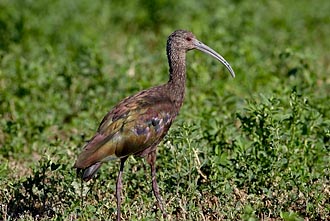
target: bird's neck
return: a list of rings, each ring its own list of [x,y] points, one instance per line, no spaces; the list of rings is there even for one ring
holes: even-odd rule
[[[168,52],[169,72],[169,80],[167,85],[168,87],[170,99],[174,102],[175,106],[178,110],[182,105],[184,98],[185,92],[186,70],[186,64],[185,66],[186,59],[186,55],[185,51],[173,51],[169,50]]]

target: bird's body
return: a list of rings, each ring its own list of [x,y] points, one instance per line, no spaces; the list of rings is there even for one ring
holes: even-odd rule
[[[172,121],[178,113],[178,108],[173,109],[173,102],[168,96],[163,88],[167,86],[162,85],[141,92],[125,99],[112,109],[103,119],[95,136],[85,145],[84,150],[79,156],[75,167],[80,168],[87,168],[97,163],[102,163],[112,158],[123,158],[133,154],[139,156],[145,156],[153,150],[167,132],[171,125]],[[93,176],[87,172],[85,172],[83,179],[88,180]]]
[[[223,63],[229,70],[234,77],[234,73],[229,64],[217,53],[196,39],[192,33],[187,31],[179,30],[171,34],[168,39],[167,46],[167,53],[170,69],[170,76],[169,80],[166,84],[154,87],[140,92],[135,95],[126,98],[114,107],[103,119],[95,136],[85,145],[74,166],[77,168],[84,169],[83,179],[86,181],[92,178],[103,163],[111,159],[121,159],[120,171],[118,175],[116,193],[117,191],[117,220],[120,220],[120,194],[122,186],[121,179],[124,163],[130,155],[145,157],[151,166],[152,182],[153,191],[164,216],[166,215],[161,200],[155,175],[156,147],[168,131],[173,121],[178,114],[184,98],[186,73],[185,56],[187,51],[196,48],[213,56]]]

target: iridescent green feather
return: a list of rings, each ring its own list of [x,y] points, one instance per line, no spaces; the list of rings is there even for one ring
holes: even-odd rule
[[[75,167],[84,169],[98,163],[102,163],[110,159],[125,157],[134,154],[138,155],[146,149],[159,143],[161,139],[166,133],[170,126],[172,121],[176,114],[173,110],[173,104],[167,96],[153,96],[143,90],[142,92],[134,96],[127,98],[120,103],[111,111],[104,118],[100,125],[97,133],[84,147],[76,162]]]

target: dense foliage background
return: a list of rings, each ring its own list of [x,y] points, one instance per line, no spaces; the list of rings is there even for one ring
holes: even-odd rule
[[[330,15],[330,1],[324,0],[309,1],[305,0],[254,1],[250,0],[192,1],[156,0],[122,1],[54,0],[35,1],[27,0],[0,0],[0,220],[114,220],[116,206],[114,192],[119,162],[111,162],[103,166],[96,179],[82,185],[72,166],[82,146],[94,133],[103,116],[112,106],[125,97],[146,88],[166,82],[168,70],[165,49],[166,37],[177,28],[191,30],[199,39],[219,52],[230,62],[238,77],[233,80],[223,66],[210,57],[195,50],[187,55],[187,85],[185,102],[180,114],[158,151],[158,181],[170,220],[330,220],[329,148],[330,142]],[[151,191],[149,168],[144,160],[131,157],[125,167],[122,213],[125,220],[163,220]]]

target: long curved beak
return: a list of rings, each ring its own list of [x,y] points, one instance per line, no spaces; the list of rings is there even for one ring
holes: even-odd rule
[[[210,55],[222,63],[229,71],[232,77],[235,77],[235,74],[232,68],[228,62],[219,54],[208,46],[201,42],[196,39],[194,42],[195,48],[205,53]]]

